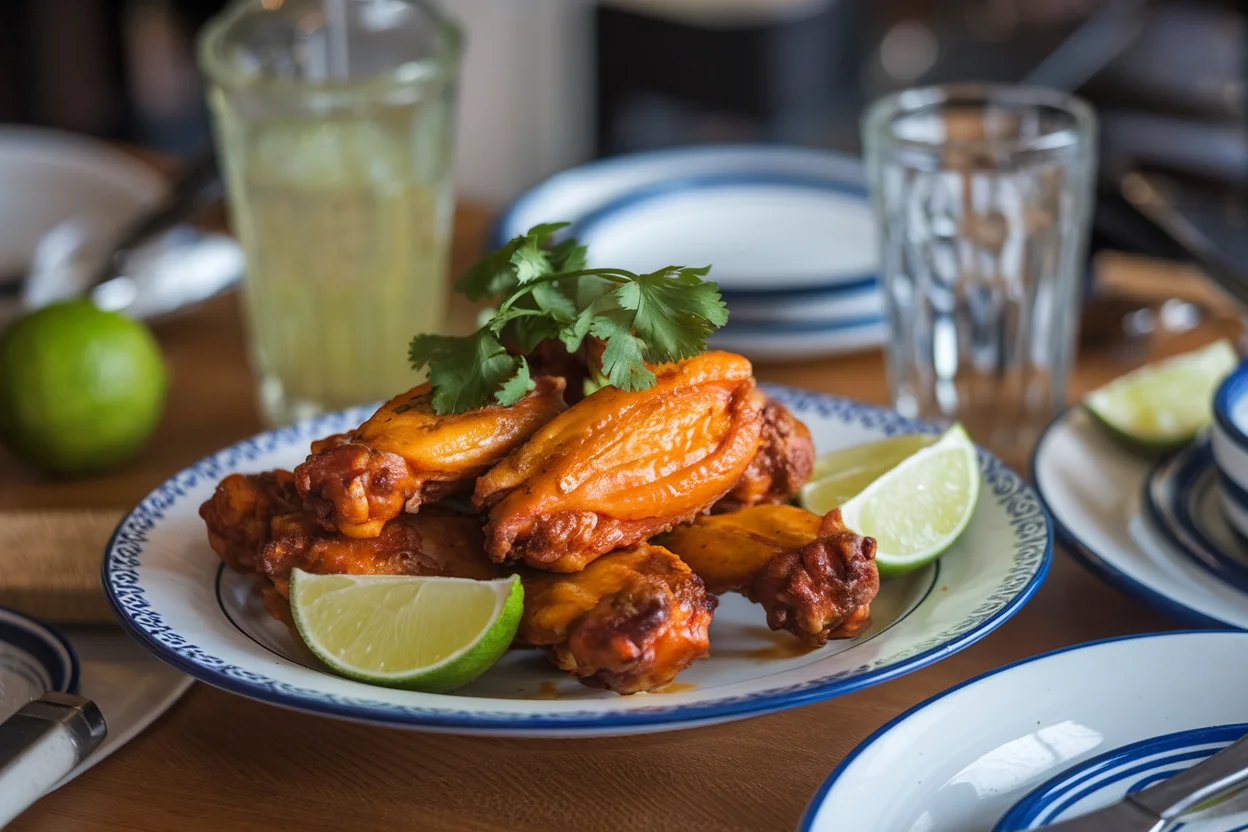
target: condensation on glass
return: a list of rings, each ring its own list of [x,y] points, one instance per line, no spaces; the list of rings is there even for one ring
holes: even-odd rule
[[[1031,88],[966,85],[908,90],[873,103],[863,122],[868,174],[881,231],[881,276],[891,333],[886,351],[890,393],[894,407],[904,414],[946,423],[960,421],[976,439],[1007,457],[1018,461],[1065,400],[1065,386],[1073,358],[1094,183],[1096,119],[1083,101],[1058,92]]]
[[[247,255],[245,294],[252,357],[265,418],[276,425],[324,411],[392,396],[420,381],[407,364],[407,346],[413,334],[444,331],[447,299],[446,265],[453,210],[452,153],[461,34],[437,7],[420,0],[238,0],[206,27],[200,41],[200,62],[210,83],[209,100],[226,177],[233,224]]]

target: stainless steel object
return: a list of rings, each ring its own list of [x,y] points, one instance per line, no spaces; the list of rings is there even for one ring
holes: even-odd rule
[[[4,826],[42,796],[98,747],[107,734],[105,721],[98,707],[89,699],[65,693],[49,692],[27,704],[0,726],[0,827]]]
[[[1205,802],[1228,795],[1248,784],[1248,737],[1244,737],[1201,763],[1163,781],[1127,797],[1121,802],[1074,819],[1044,828],[1063,832],[1162,832],[1171,828],[1184,815]]]
[[[245,263],[239,244],[229,235],[204,232],[189,224],[189,220],[222,197],[222,185],[214,154],[208,154],[187,165],[161,206],[138,220],[116,241],[91,240],[92,232],[81,221],[71,219],[54,228],[39,243],[18,304],[9,304],[9,314],[40,307],[64,298],[88,296],[100,307],[141,319],[159,318],[199,303],[241,282]]]

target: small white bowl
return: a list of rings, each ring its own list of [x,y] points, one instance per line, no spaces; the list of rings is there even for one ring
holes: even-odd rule
[[[1214,417],[1211,433],[1211,442],[1215,464],[1218,469],[1222,508],[1228,522],[1242,537],[1248,537],[1248,362],[1243,362],[1240,367],[1224,380],[1215,394],[1213,409]]]
[[[26,270],[41,238],[55,227],[68,220],[81,220],[90,231],[90,240],[108,240],[143,211],[156,205],[165,191],[165,181],[153,168],[104,142],[64,132],[38,128],[0,126],[0,278]]]

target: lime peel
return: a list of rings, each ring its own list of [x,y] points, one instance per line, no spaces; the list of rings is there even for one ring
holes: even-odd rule
[[[1132,447],[1147,450],[1167,450],[1181,446],[1190,441],[1212,421],[1212,398],[1220,382],[1235,369],[1240,360],[1230,340],[1222,339],[1200,349],[1146,365],[1126,374],[1091,392],[1083,399],[1083,406],[1112,436]]]
[[[315,575],[295,568],[291,573],[290,602],[296,630],[314,655],[338,674],[372,684],[431,692],[445,692],[471,682],[500,659],[515,637],[523,607],[523,588],[517,576],[489,582],[457,578],[372,575]]]
[[[876,561],[882,578],[903,574],[926,565],[949,549],[967,528],[974,513],[980,489],[980,471],[976,447],[960,425],[954,425],[933,444],[918,451],[877,479],[841,507],[842,518],[847,528],[877,541]]]

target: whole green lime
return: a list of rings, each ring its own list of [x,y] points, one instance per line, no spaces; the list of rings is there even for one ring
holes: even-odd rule
[[[149,330],[142,324],[117,313],[102,311],[83,299],[52,304],[23,317],[0,334],[0,439],[13,453],[35,467],[51,473],[69,475],[103,471],[129,460],[141,449],[161,418],[167,385],[167,374],[159,346]]]

